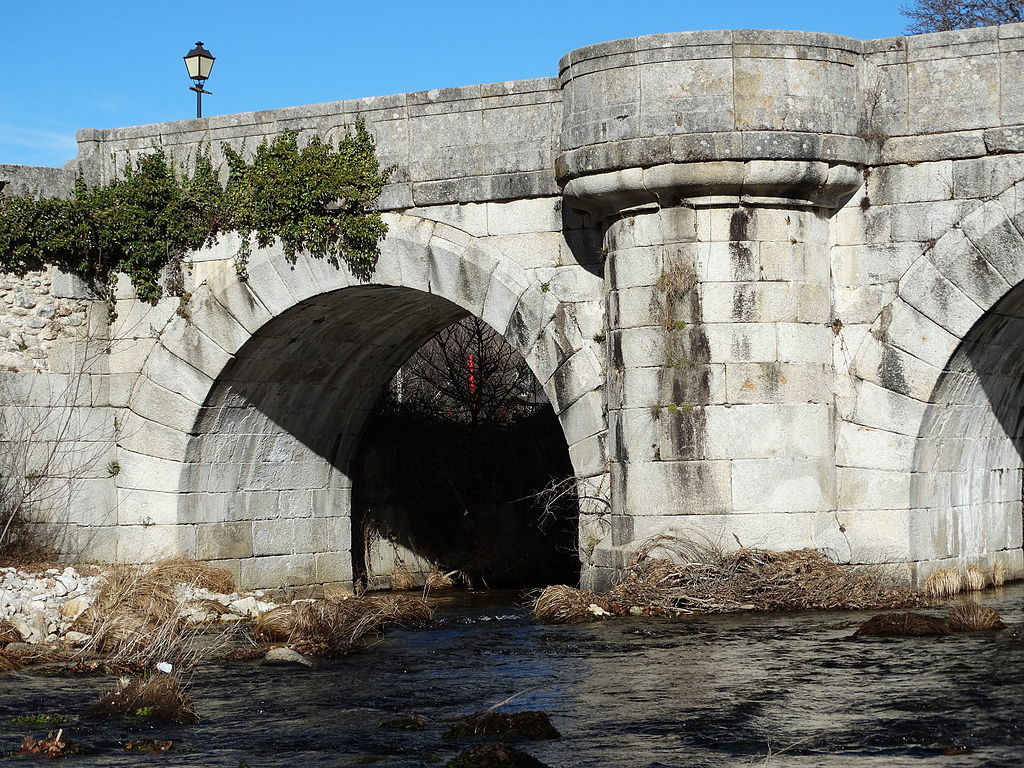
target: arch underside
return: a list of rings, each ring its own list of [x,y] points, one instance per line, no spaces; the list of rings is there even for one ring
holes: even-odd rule
[[[131,401],[132,423],[120,447],[126,470],[118,477],[119,499],[127,509],[157,504],[164,511],[156,529],[140,530],[137,540],[154,549],[158,536],[175,548],[237,568],[243,585],[272,587],[351,581],[351,483],[348,467],[370,410],[398,367],[431,336],[468,313],[483,318],[523,356],[548,396],[559,419],[577,477],[594,477],[604,472],[603,378],[599,361],[574,320],[575,305],[557,300],[505,254],[486,247],[462,231],[409,216],[388,216],[391,229],[371,280],[355,279],[344,267],[304,255],[290,265],[278,248],[255,251],[245,280],[236,274],[226,246],[202,267],[206,275],[189,300],[189,317],[174,316],[146,361]],[[144,436],[151,433],[165,437],[150,450]]]
[[[1024,285],[1019,285],[979,320],[964,339],[941,378],[924,419],[915,456],[911,502],[914,509],[932,511],[927,543],[937,558],[979,557],[1001,551],[1021,548],[1022,501],[1022,474],[1024,450]]]
[[[202,469],[186,502],[195,507],[184,512],[194,519],[202,506],[221,519],[252,521],[252,567],[285,569],[292,584],[345,581],[351,578],[351,482],[347,469],[369,411],[399,366],[422,344],[441,329],[467,314],[464,309],[440,297],[404,288],[377,286],[347,288],[306,301],[261,328],[220,377],[199,423],[187,460]],[[273,562],[258,562],[265,557],[284,558]]]
[[[923,252],[900,279],[896,299],[883,309],[860,348],[852,370],[859,381],[859,394],[850,432],[865,429],[874,436],[850,444],[871,449],[861,465],[882,470],[880,487],[891,488],[891,500],[877,499],[877,508],[896,511],[878,513],[899,520],[899,509],[907,510],[901,538],[906,542],[891,559],[930,564],[926,572],[944,562],[953,565],[1002,563],[1018,575],[1022,568],[1022,468],[1024,464],[1024,211],[1021,205],[1024,182],[1017,182],[995,197],[975,206],[939,239],[923,246]]]

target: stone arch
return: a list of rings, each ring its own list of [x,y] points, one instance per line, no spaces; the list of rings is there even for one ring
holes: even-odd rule
[[[851,416],[841,425],[838,454],[841,474],[846,470],[850,486],[859,481],[871,489],[861,496],[875,496],[874,515],[887,521],[890,545],[899,540],[895,550],[873,552],[872,558],[927,563],[922,575],[939,565],[1001,562],[1019,573],[1021,565],[1022,469],[1024,465],[1024,207],[1024,182],[1018,182],[996,197],[978,203],[935,242],[925,244],[923,252],[900,279],[895,299],[883,307],[859,348],[852,367],[856,390]]]
[[[547,394],[560,421],[574,469],[581,478],[599,477],[605,470],[603,374],[595,344],[582,335],[571,303],[560,301],[507,254],[456,228],[410,215],[387,214],[389,229],[373,278],[362,282],[341,265],[303,255],[290,265],[277,247],[254,251],[245,281],[236,274],[226,242],[210,261],[196,264],[198,283],[184,313],[171,319],[146,359],[132,393],[123,432],[134,437],[119,444],[118,496],[121,522],[143,525],[144,546],[155,551],[184,551],[237,566],[245,585],[284,586],[349,580],[351,575],[347,464],[367,414],[381,388],[410,353],[441,328],[469,312],[487,321],[524,357]]]

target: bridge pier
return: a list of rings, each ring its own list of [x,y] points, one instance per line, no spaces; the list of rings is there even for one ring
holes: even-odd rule
[[[829,284],[829,215],[860,183],[856,168],[809,162],[762,161],[753,163],[705,163],[662,167],[656,200],[650,200],[653,184],[622,185],[628,174],[576,180],[566,186],[574,205],[584,205],[603,222],[609,356],[607,379],[612,513],[611,545],[595,553],[595,564],[611,570],[621,567],[640,542],[668,532],[726,547],[742,544],[789,548],[833,544],[840,534],[832,512],[836,507],[832,320]]]

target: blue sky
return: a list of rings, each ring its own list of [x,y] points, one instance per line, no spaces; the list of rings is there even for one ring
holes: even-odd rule
[[[574,48],[606,40],[667,31],[744,28],[813,30],[870,38],[901,35],[906,24],[898,9],[901,0],[862,0],[858,3],[799,0],[662,1],[558,0],[493,3],[488,2],[307,0],[303,2],[214,0],[195,4],[130,0],[20,2],[5,0],[2,6],[5,83],[0,92],[0,163],[60,166],[75,156],[74,132],[80,128],[106,128],[194,117],[194,95],[189,92],[182,56],[200,39],[217,58],[204,102],[204,114],[213,115],[459,85],[556,75],[558,58]]]

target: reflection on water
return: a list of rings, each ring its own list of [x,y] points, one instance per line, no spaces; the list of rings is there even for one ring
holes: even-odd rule
[[[71,737],[92,747],[92,754],[71,758],[68,764],[102,766],[252,766],[415,766],[443,764],[460,750],[442,739],[444,718],[481,710],[517,692],[540,686],[512,702],[508,710],[544,709],[564,736],[561,740],[525,744],[524,748],[551,766],[738,766],[767,764],[788,766],[917,765],[925,757],[929,766],[1018,766],[1024,764],[1024,586],[1013,586],[981,599],[1002,611],[1009,629],[993,634],[893,640],[850,639],[854,626],[870,613],[749,614],[678,621],[632,619],[569,627],[538,626],[509,594],[445,601],[431,630],[393,632],[371,650],[306,671],[238,664],[205,668],[195,679],[193,694],[202,720],[197,726],[150,729],[143,736],[174,740],[179,752],[150,757],[122,751],[119,742],[140,735],[122,725],[70,724]],[[105,679],[56,680],[29,673],[0,676],[0,752],[16,749],[26,731],[7,722],[18,713],[77,712],[111,681]],[[376,725],[396,712],[424,714],[432,724],[420,732],[385,732]]]

